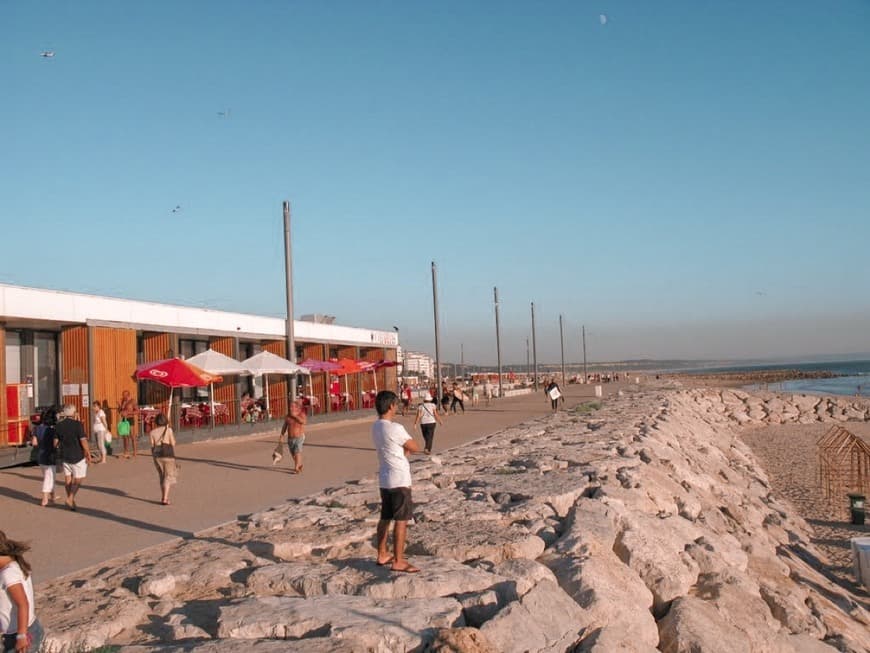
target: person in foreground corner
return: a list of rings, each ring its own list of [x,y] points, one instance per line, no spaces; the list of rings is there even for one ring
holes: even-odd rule
[[[294,470],[298,475],[303,471],[302,450],[305,439],[305,426],[307,422],[307,415],[301,401],[291,402],[288,414],[285,419],[279,438],[279,449],[286,433],[288,448],[294,462]],[[282,458],[280,452],[277,447],[273,455],[273,466]]]
[[[408,521],[412,516],[413,508],[411,492],[412,480],[408,456],[419,451],[418,446],[402,425],[393,421],[399,406],[399,397],[392,391],[380,391],[376,397],[375,406],[378,417],[372,428],[372,436],[379,462],[379,485],[382,505],[377,530],[377,564],[381,566],[390,565],[390,569],[396,572],[415,573],[421,571],[404,559],[404,550]],[[394,524],[393,538],[394,550],[392,557],[387,547],[388,533],[391,520]]]
[[[36,617],[30,564],[22,556],[30,548],[27,544],[8,539],[4,532],[0,531],[0,634],[2,634],[2,652],[25,653],[39,651],[44,634],[42,626]]]

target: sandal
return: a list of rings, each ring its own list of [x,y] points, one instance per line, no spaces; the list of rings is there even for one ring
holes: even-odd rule
[[[418,573],[421,571],[419,568],[415,567],[408,562],[404,567],[400,568],[396,568],[395,566],[391,566],[390,570],[394,572],[409,573]]]

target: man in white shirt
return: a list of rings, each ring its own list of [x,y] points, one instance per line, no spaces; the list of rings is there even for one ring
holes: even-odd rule
[[[382,506],[377,531],[377,565],[384,566],[389,564],[392,571],[410,573],[421,571],[404,559],[407,523],[413,512],[411,489],[412,481],[408,456],[419,451],[419,447],[402,425],[393,421],[399,405],[399,397],[392,391],[380,391],[375,399],[375,407],[379,417],[372,427],[372,436],[379,460],[379,483]],[[387,539],[390,521],[394,521],[394,553],[391,557],[387,546]]]

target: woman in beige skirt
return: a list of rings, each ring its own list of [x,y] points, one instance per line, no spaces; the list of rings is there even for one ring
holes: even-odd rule
[[[177,465],[174,451],[176,444],[174,433],[165,415],[161,413],[155,417],[155,427],[149,432],[153,461],[158,472],[162,496],[162,505],[170,505],[169,494],[171,486],[177,482]]]

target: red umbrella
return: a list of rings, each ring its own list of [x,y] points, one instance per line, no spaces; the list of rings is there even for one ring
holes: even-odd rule
[[[137,379],[154,381],[170,388],[169,403],[169,410],[171,411],[173,389],[177,387],[199,387],[222,381],[222,376],[213,375],[179,358],[171,358],[148,363],[138,366],[135,375]]]
[[[299,364],[299,365],[308,369],[313,372],[331,372],[342,369],[338,363],[334,363],[329,361],[323,361],[315,359],[306,359],[306,360]]]
[[[366,361],[360,361],[358,362],[365,366],[365,371],[372,371],[375,389],[377,393],[377,377],[375,373],[378,369],[397,366],[399,362],[382,359],[376,362]]]

